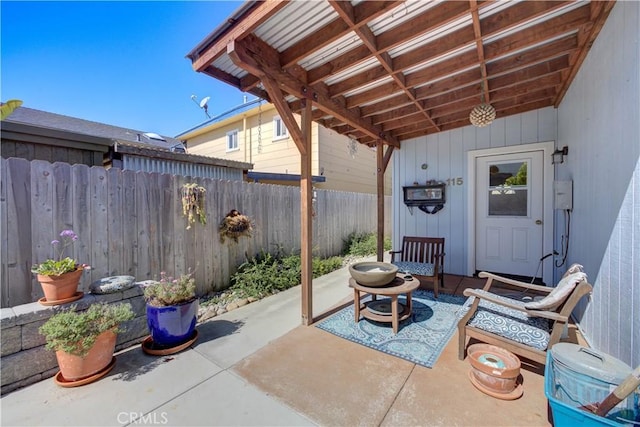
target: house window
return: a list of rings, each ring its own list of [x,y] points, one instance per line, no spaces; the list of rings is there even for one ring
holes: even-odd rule
[[[288,137],[288,133],[287,129],[282,120],[279,116],[275,116],[273,120],[273,124],[274,134],[273,139],[276,140],[282,139]]]
[[[239,149],[238,142],[238,131],[237,129],[226,133],[228,134],[227,135],[227,151],[235,151]]]

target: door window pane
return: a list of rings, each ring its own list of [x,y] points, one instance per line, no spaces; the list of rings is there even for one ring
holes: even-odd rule
[[[517,162],[513,163],[489,164],[488,216],[528,216],[528,178],[527,174],[528,162]]]

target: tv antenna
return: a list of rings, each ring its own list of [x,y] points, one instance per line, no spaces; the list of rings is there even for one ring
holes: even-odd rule
[[[199,108],[203,109],[208,118],[212,118],[211,117],[208,112],[208,103],[210,99],[210,97],[208,96],[204,98],[200,101],[198,103],[196,95],[191,95],[191,99],[199,106]]]

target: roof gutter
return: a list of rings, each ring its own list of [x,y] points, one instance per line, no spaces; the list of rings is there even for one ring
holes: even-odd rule
[[[185,56],[193,61],[199,57],[201,52],[223,35],[228,29],[236,25],[242,16],[255,7],[258,2],[254,0],[247,0],[237,9],[222,23],[210,33]]]

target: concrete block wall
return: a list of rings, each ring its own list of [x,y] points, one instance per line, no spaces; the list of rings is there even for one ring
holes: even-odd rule
[[[84,310],[94,303],[130,303],[136,315],[134,319],[125,323],[126,332],[118,334],[116,351],[138,344],[149,334],[146,321],[146,305],[140,288],[136,286],[125,291],[102,295],[88,294],[76,302],[58,306],[43,306],[37,302],[13,307],[1,309],[0,335],[1,339],[0,379],[1,389],[0,394],[4,394],[55,375],[59,369],[57,363],[55,353],[45,349],[45,339],[38,331],[39,327],[43,324],[56,312],[69,307],[75,304],[77,310]]]

